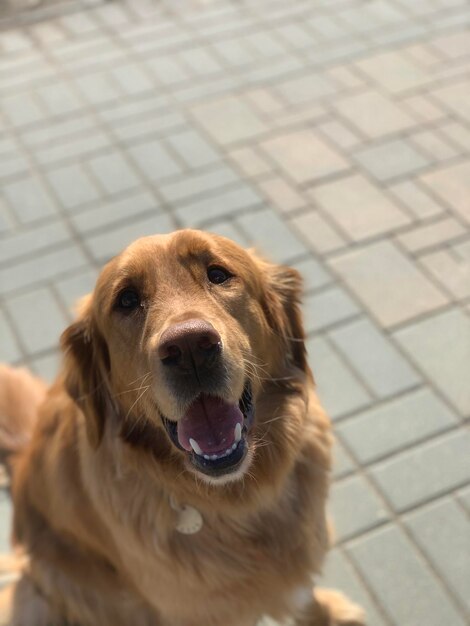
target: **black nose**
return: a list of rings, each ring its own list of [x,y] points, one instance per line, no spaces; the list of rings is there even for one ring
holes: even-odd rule
[[[207,367],[214,362],[221,350],[222,345],[220,335],[210,323],[202,319],[191,319],[171,326],[162,334],[158,348],[158,354],[163,364],[167,366],[193,366],[197,367],[203,365]]]

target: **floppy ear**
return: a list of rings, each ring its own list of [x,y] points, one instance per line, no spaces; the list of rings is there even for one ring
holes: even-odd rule
[[[305,338],[300,307],[300,300],[302,292],[302,279],[298,271],[289,267],[269,264],[263,262],[263,267],[266,280],[265,295],[265,314],[270,325],[274,331],[285,343],[285,351],[288,357],[298,368],[307,373],[309,371],[306,357]]]
[[[106,343],[93,323],[87,302],[80,315],[78,320],[66,329],[61,336],[61,345],[65,355],[64,372],[64,379],[66,390],[85,415],[88,440],[93,447],[97,448],[101,441],[104,430],[105,418],[111,407],[111,397],[109,391],[109,381],[108,377],[110,366],[108,349]]]

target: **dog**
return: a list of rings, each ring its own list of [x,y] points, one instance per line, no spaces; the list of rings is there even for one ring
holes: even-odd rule
[[[301,626],[363,626],[363,611],[339,592],[313,587],[312,576],[319,573],[330,543],[325,508],[329,484],[332,436],[328,419],[319,402],[307,362],[300,308],[301,278],[295,269],[271,264],[225,238],[191,229],[139,239],[104,266],[93,293],[81,301],[76,321],[62,333],[63,366],[50,390],[26,373],[4,367],[0,373],[0,445],[7,457],[12,479],[14,545],[21,561],[18,581],[4,593],[5,625],[19,626],[255,626],[263,616]]]

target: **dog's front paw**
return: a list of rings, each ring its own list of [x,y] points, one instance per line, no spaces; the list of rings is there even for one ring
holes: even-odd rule
[[[330,620],[330,626],[366,626],[365,614],[362,608],[358,605],[354,603],[342,593],[331,589],[316,588],[314,593],[316,601],[320,604],[327,610]]]

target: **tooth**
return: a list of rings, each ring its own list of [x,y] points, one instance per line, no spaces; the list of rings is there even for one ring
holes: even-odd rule
[[[232,451],[232,449],[230,448],[228,448],[225,453],[225,455],[227,455],[231,453]]]
[[[211,458],[213,460],[215,460],[219,457],[215,454],[213,454]]]
[[[235,428],[234,434],[235,436],[235,442],[238,443],[241,439],[242,427],[240,423],[238,423]]]
[[[204,459],[209,460],[210,460],[210,456],[206,454],[202,455],[204,456]]]
[[[234,443],[232,446],[231,450],[232,449],[233,452],[237,447],[237,443]]]
[[[189,441],[190,444],[192,448],[195,453],[201,456],[203,456],[203,453],[198,443],[194,439],[190,438]]]

